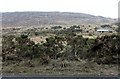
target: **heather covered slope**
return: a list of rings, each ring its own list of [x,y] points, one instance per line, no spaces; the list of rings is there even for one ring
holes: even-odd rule
[[[88,14],[81,13],[77,13],[63,12],[5,12],[7,13],[2,13],[2,23],[3,27],[8,26],[32,26],[47,25],[70,25],[77,24],[75,25],[84,24],[97,24],[110,23],[114,23],[116,20],[113,19],[100,16],[96,16]]]

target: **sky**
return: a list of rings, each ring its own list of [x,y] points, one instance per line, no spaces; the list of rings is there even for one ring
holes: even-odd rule
[[[101,16],[113,18],[117,18],[118,16],[118,3],[120,0],[0,0],[0,12],[13,12],[34,11],[53,11],[68,12],[73,12],[82,13],[91,14],[97,16]]]

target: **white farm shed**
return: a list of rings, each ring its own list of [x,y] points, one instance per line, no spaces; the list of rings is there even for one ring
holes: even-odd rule
[[[98,31],[96,32],[112,32],[113,30],[109,28],[101,28],[96,30]]]

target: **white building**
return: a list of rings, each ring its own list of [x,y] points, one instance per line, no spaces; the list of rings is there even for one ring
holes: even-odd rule
[[[98,30],[97,28],[97,32],[103,32],[101,33],[106,32],[110,32],[114,31],[110,28],[99,28]]]

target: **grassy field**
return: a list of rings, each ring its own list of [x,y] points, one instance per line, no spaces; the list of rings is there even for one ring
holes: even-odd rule
[[[6,73],[10,73],[21,74],[19,73],[24,74],[29,74],[27,75],[32,74],[47,75],[74,75],[72,76],[79,75],[77,76],[84,75],[117,75],[118,73],[118,66],[116,65],[99,65],[95,63],[91,62],[83,61],[85,60],[77,61],[67,61],[67,63],[64,63],[67,65],[64,67],[59,66],[61,65],[60,62],[55,62],[58,60],[51,60],[49,64],[47,65],[41,65],[39,59],[35,59],[31,61],[25,60],[19,63],[16,63],[12,61],[9,61],[9,63],[7,62],[8,63],[4,63],[3,67],[3,71],[1,72]],[[52,65],[55,64],[56,64],[56,66]]]

